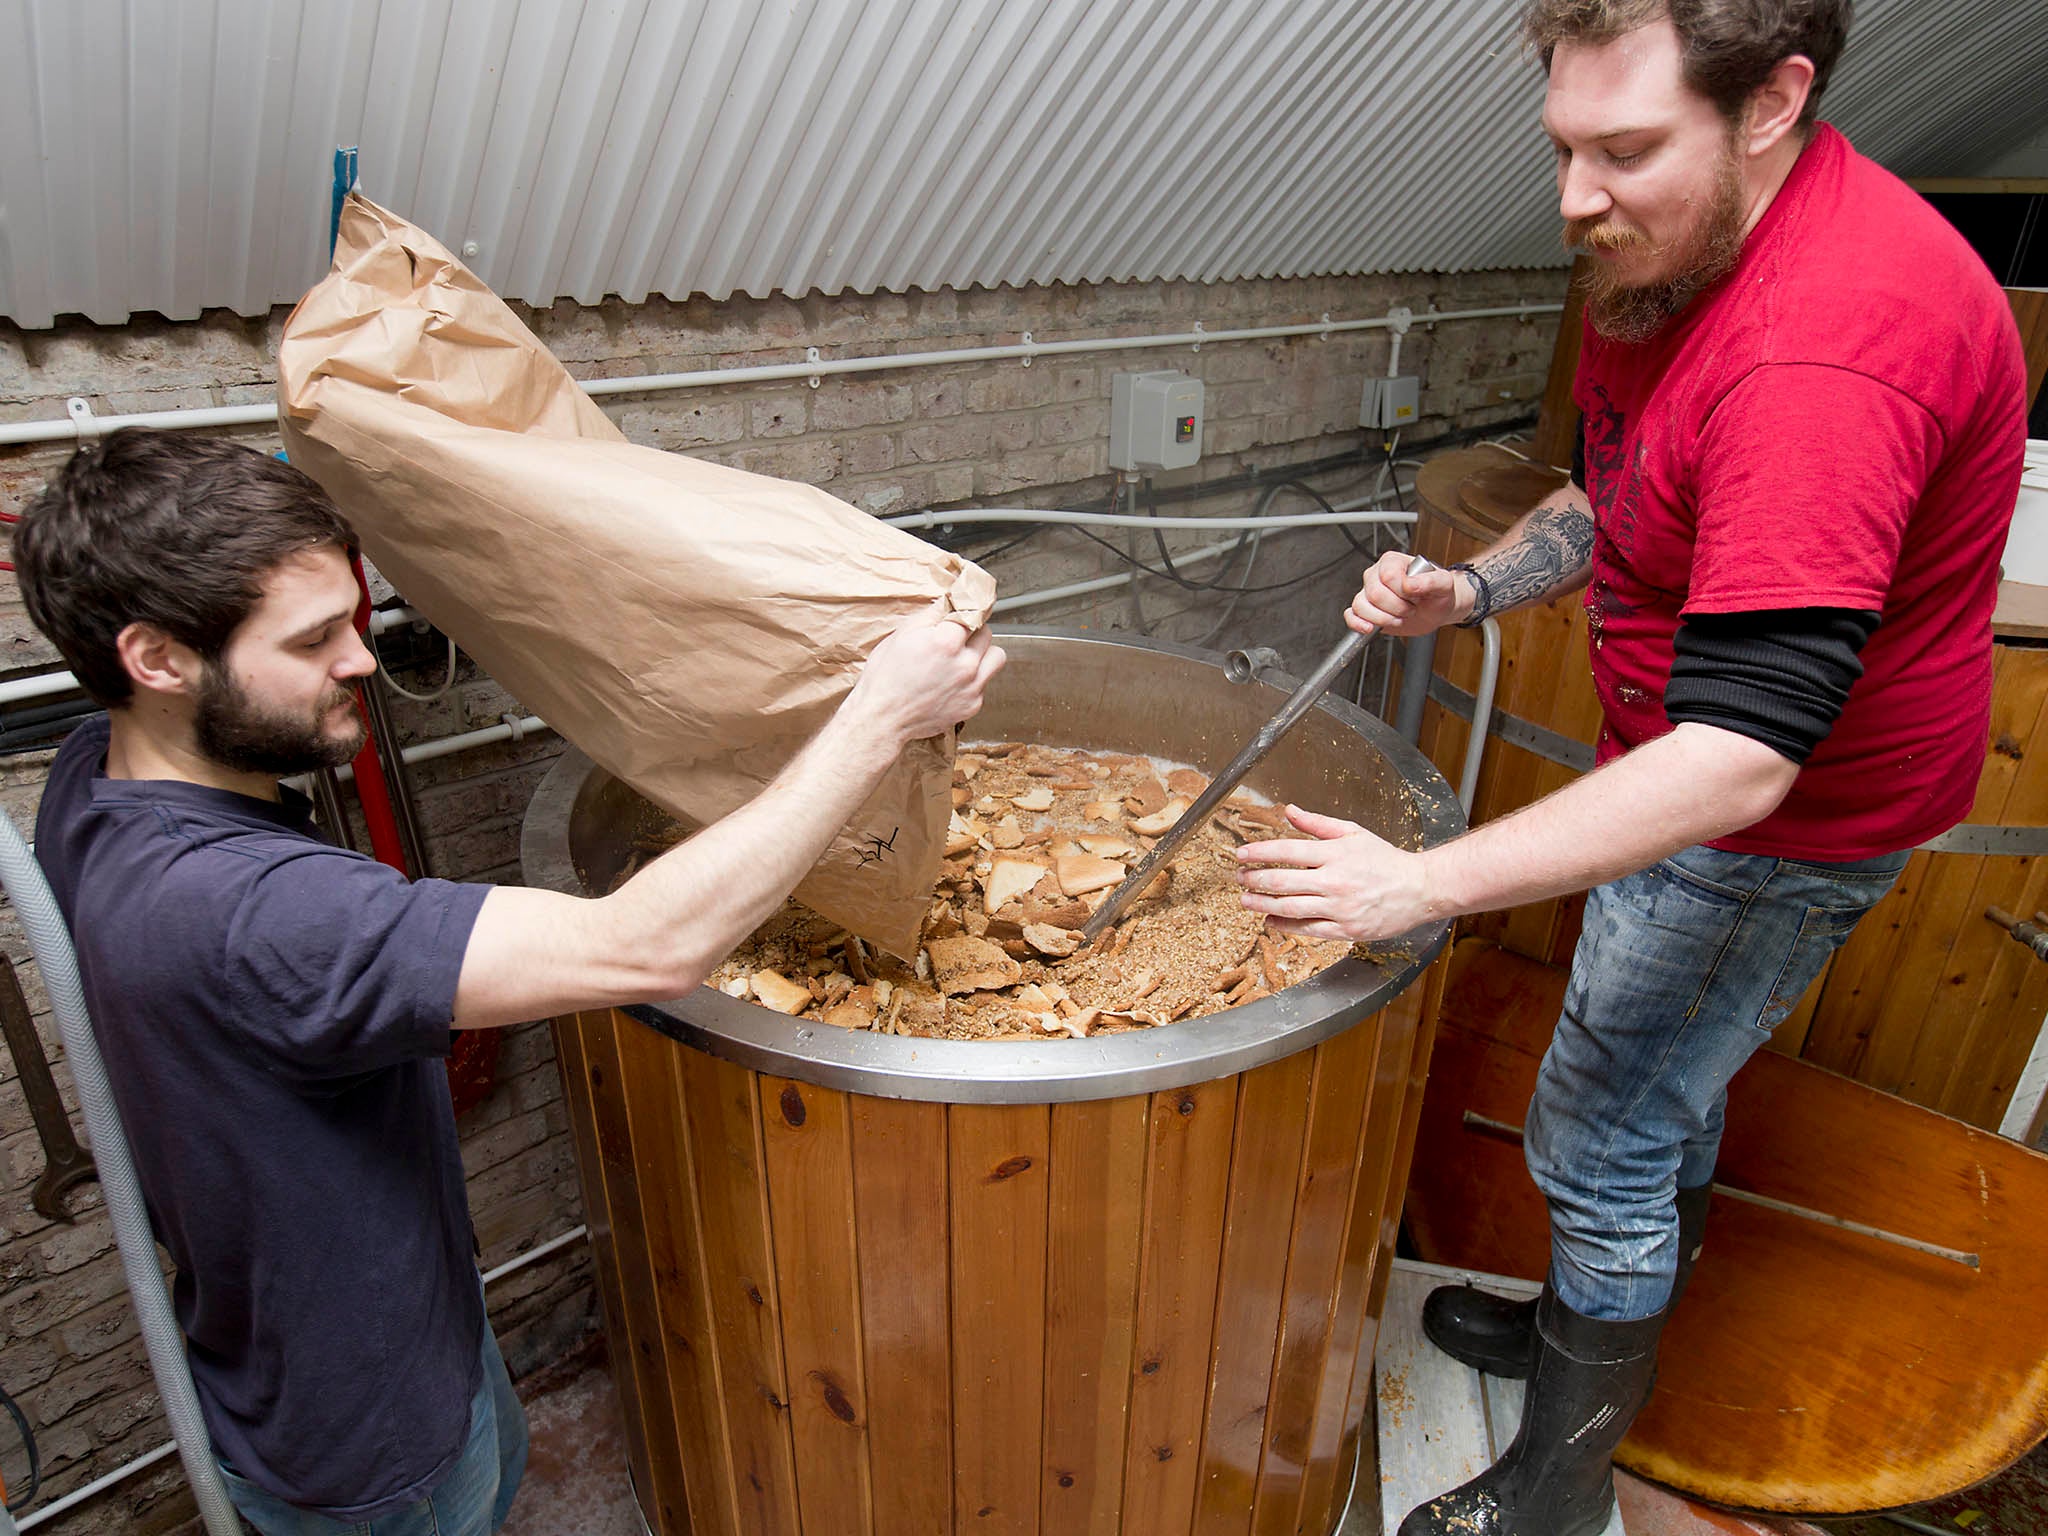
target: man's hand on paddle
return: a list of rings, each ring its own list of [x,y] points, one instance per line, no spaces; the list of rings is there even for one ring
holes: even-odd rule
[[[1411,553],[1393,549],[1365,571],[1361,588],[1344,615],[1344,622],[1356,632],[1411,636],[1426,635],[1462,619],[1471,612],[1473,591],[1459,572],[1435,568],[1410,574]]]
[[[1288,820],[1313,838],[1268,840],[1237,848],[1244,908],[1266,914],[1270,929],[1307,938],[1359,941],[1391,937],[1419,926],[1427,917],[1421,855],[1397,848],[1354,823],[1287,806]]]

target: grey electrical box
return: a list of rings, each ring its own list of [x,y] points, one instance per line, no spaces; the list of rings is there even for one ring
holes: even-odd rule
[[[1154,471],[1188,468],[1200,460],[1203,410],[1203,382],[1174,369],[1118,374],[1112,380],[1109,468],[1125,471]]]
[[[1419,417],[1419,378],[1415,376],[1379,377],[1370,375],[1365,381],[1361,401],[1360,426],[1369,429],[1395,430],[1413,424]]]

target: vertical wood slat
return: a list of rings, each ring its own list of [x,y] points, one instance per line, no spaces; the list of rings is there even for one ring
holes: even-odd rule
[[[711,1329],[691,1138],[683,1114],[680,1075],[683,1047],[620,1012],[611,1015],[622,1078],[631,1088],[629,1111],[646,1217],[648,1247],[660,1303],[663,1361],[673,1402],[676,1449],[682,1460],[692,1536],[738,1536],[715,1353],[710,1349]]]
[[[1047,1230],[1049,1114],[1045,1105],[953,1105],[949,1111],[948,1157],[951,1235],[955,1530],[1001,1536],[1034,1536],[1037,1531],[1043,1416],[1042,1374],[1045,1324],[1045,1246]]]
[[[621,1268],[636,1261],[628,1236],[615,1227],[619,1207],[630,1204],[630,1191],[614,1182],[612,1171],[601,1149],[588,1041],[611,1028],[608,1013],[562,1015],[554,1021],[554,1033],[577,1150],[577,1160],[599,1280],[599,1291],[607,1340],[611,1343],[611,1368],[625,1423],[628,1457],[637,1486],[653,1489],[641,1396],[638,1353],[629,1346],[631,1323],[622,1288]]]
[[[943,1536],[953,1530],[951,1318],[949,1311],[947,1106],[861,1096],[854,1100],[851,1119],[855,1214],[860,1233],[858,1263],[867,1392],[874,1529],[889,1536]]]
[[[2041,905],[2048,878],[2048,861],[2035,858],[1989,859],[1962,917],[1962,928],[1949,952],[1949,974],[1963,974],[1960,1016],[1943,1020],[1957,1039],[1947,1056],[1922,1054],[1908,1078],[1907,1097],[1992,1130],[2000,1123],[2011,1089],[2039,1028],[2044,1000],[2048,1002],[2048,968],[1982,915],[1993,904],[2027,918]],[[2021,695],[2038,690],[2042,705],[2033,720],[1998,819],[2007,824],[2040,825],[2048,821],[2048,750],[2033,750],[2034,743],[2048,743],[2048,652],[2004,647],[2012,653],[2002,674],[2006,692]],[[1995,703],[1993,740],[1999,743]]]
[[[1124,1529],[1136,1533],[1185,1532],[1193,1522],[1201,1422],[1209,1375],[1216,1295],[1240,1078],[1233,1076],[1151,1095],[1139,1297],[1124,1476]]]
[[[1891,970],[1866,1061],[1866,1082],[1920,1102],[1934,1102],[1925,1085],[1942,1081],[1960,1041],[1947,1024],[1950,1001],[1963,980],[1950,964],[1958,945],[1973,949],[1980,932],[1993,937],[1976,896],[1994,860],[1949,855],[1936,857],[1919,909],[1908,928],[1914,939]],[[1987,754],[1970,820],[2006,821],[2008,808],[2029,774],[2024,743],[2035,739],[2048,698],[2048,654],[1999,648],[1990,735],[1996,746]]]
[[[1944,892],[1955,867],[1946,859],[1916,852],[1887,897],[1860,924],[1830,968],[1828,984],[1819,1001],[1803,1058],[1889,1090],[1879,1074],[1911,1048],[1897,1046],[1891,1037],[1904,1027],[1887,1013],[1893,1009],[1901,962],[1931,944],[1930,930],[1943,928]],[[2011,759],[1994,751],[1981,769],[1971,819],[1986,819],[2004,802]],[[1994,648],[1994,736],[2009,700],[2004,685],[2011,648]]]
[[[691,1049],[681,1055],[684,1101],[692,1132],[698,1207],[702,1214],[711,1315],[732,1464],[739,1529],[749,1536],[795,1536],[799,1529],[787,1386],[781,1350],[779,1312],[771,1255],[754,1074]]]
[[[1288,1248],[1308,1121],[1313,1055],[1304,1051],[1246,1073],[1241,1091],[1221,1266],[1194,1531],[1196,1536],[1243,1536],[1250,1525],[1278,1336]]]
[[[1908,923],[1919,906],[1923,884],[1936,863],[1933,854],[1914,853],[1888,895],[1866,916],[1831,962],[1799,1055],[1802,1059],[1859,1080],[1874,1018],[1897,955],[1908,939]]]
[[[1367,1404],[1403,1202],[1419,1124],[1423,1090],[1429,1072],[1439,1008],[1450,969],[1451,953],[1448,947],[1408,991],[1387,1005],[1373,1061],[1373,1079],[1353,1212],[1353,1245],[1366,1242],[1355,1333],[1348,1344],[1350,1374],[1341,1396],[1326,1399],[1318,1418],[1318,1465],[1329,1469],[1305,1493],[1303,1531],[1317,1530],[1308,1517],[1330,1509],[1332,1536],[1345,1493],[1363,1479],[1368,1487],[1378,1451]],[[1347,1484],[1338,1478],[1351,1465],[1343,1453],[1346,1439],[1353,1441],[1353,1455],[1366,1459]],[[1349,1294],[1340,1293],[1339,1314],[1348,1317]]]
[[[1949,1000],[1943,1017],[1930,1019],[1922,1036],[1941,1030],[1953,1038],[1948,1050],[1920,1053],[1909,1076],[1906,1097],[1989,1128],[1999,1124],[2011,1087],[2039,1025],[2045,966],[1983,915],[1991,905],[2028,917],[2040,904],[2048,862],[2033,858],[1988,859],[1961,915],[1961,928],[1950,947],[1943,991]],[[2025,751],[2001,808],[2000,821],[2014,826],[2048,823],[2048,751]],[[2020,663],[2029,664],[2025,680],[2042,684],[2043,701],[2028,741],[2048,742],[2048,654],[2022,651],[2007,670],[2016,682]],[[2010,1060],[2015,1036],[2021,1037],[2018,1061]],[[2031,997],[2033,1005],[2015,1017],[2021,999]]]
[[[626,1326],[609,1337],[614,1348],[632,1354],[647,1471],[639,1485],[643,1500],[652,1499],[652,1516],[665,1534],[691,1531],[677,1432],[675,1405],[670,1394],[661,1317],[661,1290],[655,1274],[646,1205],[659,1196],[660,1169],[641,1167],[646,1154],[634,1144],[632,1100],[660,1099],[661,1083],[632,1082],[622,1070],[618,1042],[620,1024],[638,1028],[618,1014],[606,1011],[584,1014],[583,1041],[600,1157],[604,1166],[615,1235]],[[652,1190],[643,1172],[658,1180]]]
[[[1308,1532],[1325,1531],[1343,1494],[1338,1480],[1348,1435],[1357,1429],[1364,1402],[1357,1395],[1358,1378],[1370,1375],[1368,1364],[1377,1334],[1368,1313],[1381,1259],[1391,1258],[1398,1207],[1388,1210],[1402,1125],[1402,1106],[1419,1028],[1420,985],[1389,1004],[1359,1030],[1373,1029],[1372,1076],[1362,1124],[1338,1282],[1332,1309],[1332,1328],[1315,1409],[1298,1529]],[[1442,970],[1441,958],[1431,971]]]
[[[1146,1183],[1147,1100],[1134,1097],[1053,1105],[1051,1113],[1041,1528],[1061,1536],[1115,1536],[1121,1527],[1127,1407],[1135,1338],[1140,1234]]]
[[[1886,1078],[1909,1056],[1919,1023],[1901,1011],[1900,987],[1925,970],[1917,958],[1954,927],[1952,890],[1959,865],[1956,857],[1915,853],[1891,892],[1858,926],[1831,966],[1802,1055],[1807,1060],[1893,1092],[1899,1084]],[[1991,738],[1995,745],[1980,770],[1970,821],[1998,821],[2014,773],[2020,736],[2038,715],[2039,696],[2030,704],[2017,701],[2015,662],[2024,654],[2009,646],[1995,646]]]
[[[1959,941],[1969,946],[1982,922],[1981,907],[1970,907],[1989,860],[1958,855],[1931,855],[1915,884],[1911,904],[1897,930],[1897,945],[1877,987],[1866,997],[1851,1029],[1852,1075],[1882,1090],[1915,1097],[1909,1084],[1942,1076],[1954,1044],[1946,1017],[1947,996],[1955,991],[1949,957]],[[2002,646],[1996,649],[1991,738],[1998,746],[1986,757],[1970,821],[2000,822],[2025,769],[2025,743],[2035,739],[2048,699],[2048,655]],[[1832,1031],[1807,1058],[1834,1067],[1824,1048],[1835,1039]],[[1828,1014],[1832,994],[1822,997],[1821,1016]]]
[[[1358,1025],[1317,1047],[1310,1123],[1291,1238],[1280,1334],[1252,1527],[1261,1536],[1291,1535],[1300,1510],[1319,1382],[1332,1324],[1331,1312],[1342,1255],[1343,1234],[1373,1064],[1376,1029]]]
[[[797,1467],[798,1512],[802,1529],[859,1536],[872,1530],[867,1400],[862,1370],[855,1214],[847,1094],[764,1074],[758,1082],[766,1177],[773,1194],[769,1207],[792,1435]]]

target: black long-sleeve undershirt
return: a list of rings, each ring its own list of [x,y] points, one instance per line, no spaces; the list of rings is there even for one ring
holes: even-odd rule
[[[1770,747],[1793,762],[1803,764],[1832,728],[1863,669],[1858,653],[1878,626],[1880,613],[1837,606],[1687,615],[1674,638],[1674,664],[1665,695],[1665,712],[1672,723],[1696,722],[1727,729]]]

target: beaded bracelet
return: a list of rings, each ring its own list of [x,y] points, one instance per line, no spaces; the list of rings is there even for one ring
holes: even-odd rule
[[[1493,597],[1491,588],[1485,577],[1471,563],[1459,562],[1446,567],[1450,571],[1467,573],[1476,589],[1475,601],[1468,617],[1458,623],[1457,628],[1478,628],[1491,614],[1493,607]]]

